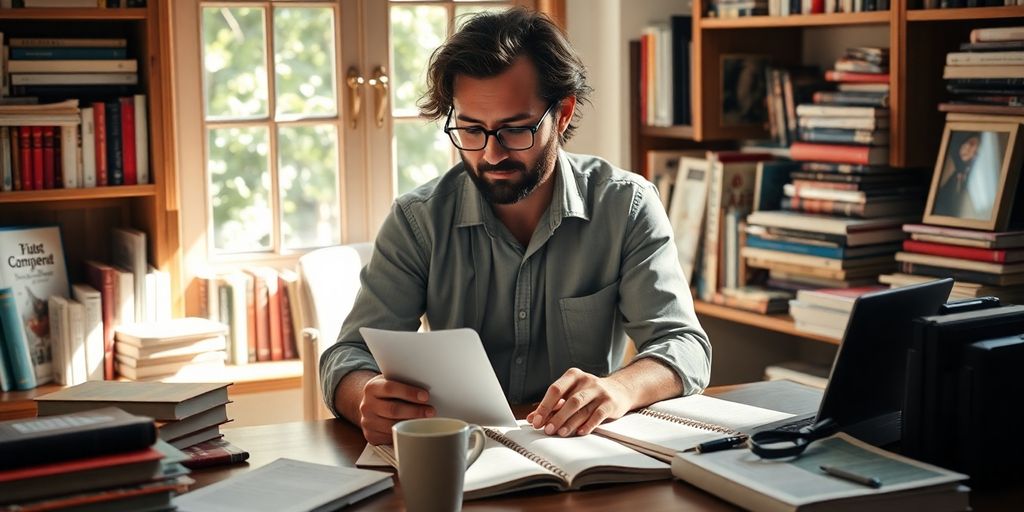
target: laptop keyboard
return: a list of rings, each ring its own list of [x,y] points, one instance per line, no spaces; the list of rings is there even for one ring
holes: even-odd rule
[[[816,417],[814,416],[810,416],[794,422],[782,425],[776,428],[776,430],[788,432],[795,432],[803,428],[814,424]]]

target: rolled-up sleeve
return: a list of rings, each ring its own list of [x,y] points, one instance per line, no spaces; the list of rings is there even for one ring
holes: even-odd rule
[[[361,286],[351,311],[343,324],[336,343],[322,353],[319,364],[323,397],[327,406],[336,417],[339,413],[335,408],[335,395],[339,382],[350,372],[360,370],[380,371],[358,329],[362,327],[372,327],[381,329],[414,331],[418,329],[425,306],[427,263],[423,234],[397,201],[381,228],[376,240],[372,257],[360,276]]]
[[[634,360],[648,357],[657,359],[677,373],[682,381],[684,395],[699,393],[708,385],[711,365],[711,344],[696,315],[691,294],[680,266],[669,220],[653,186],[646,184],[638,187],[630,214],[631,225],[628,231],[622,265],[620,292],[620,309],[625,318],[625,331],[636,343],[638,353]]]

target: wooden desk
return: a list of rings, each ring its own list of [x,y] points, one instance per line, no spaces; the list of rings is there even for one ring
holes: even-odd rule
[[[663,510],[714,511],[739,510],[735,506],[680,480],[630,484],[604,485],[571,492],[559,492],[548,490],[535,490],[464,502],[464,510],[514,511],[519,510],[534,512],[578,510],[595,511],[620,511],[626,509],[645,511]],[[278,458],[285,457],[317,463],[352,467],[365,446],[361,432],[343,420],[310,421],[223,430],[225,438],[252,454],[246,464],[193,471],[192,476],[197,482],[193,489],[266,465]],[[1024,489],[1017,488],[994,493],[972,492],[972,504],[977,511],[1014,509],[1008,505],[1024,502]],[[353,506],[352,510],[404,510],[404,505],[396,479],[396,489],[383,492]],[[714,388],[707,394],[727,394],[740,401],[738,395],[749,389],[749,385]],[[513,407],[518,418],[529,412],[529,407]],[[791,408],[806,409],[806,404],[790,404]]]

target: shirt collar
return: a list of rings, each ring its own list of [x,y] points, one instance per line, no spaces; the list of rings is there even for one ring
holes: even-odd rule
[[[551,229],[556,228],[565,217],[574,217],[589,221],[589,213],[587,209],[586,190],[565,152],[559,148],[555,178],[555,187],[548,215]],[[456,227],[463,227],[484,224],[486,216],[493,216],[491,209],[469,176],[470,170],[460,163],[463,169],[460,204]]]

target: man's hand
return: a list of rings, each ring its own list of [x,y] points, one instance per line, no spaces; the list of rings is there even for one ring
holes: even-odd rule
[[[427,391],[417,387],[386,379],[381,375],[377,375],[367,381],[363,389],[362,399],[359,405],[359,424],[368,443],[376,445],[392,443],[392,426],[397,422],[408,419],[432,417],[436,414],[434,408],[428,404],[429,396]]]
[[[634,399],[629,388],[612,376],[601,378],[572,367],[550,386],[537,408],[527,416],[527,420],[536,428],[543,428],[546,434],[563,436],[590,434],[600,423],[608,419],[619,418],[633,407]]]

